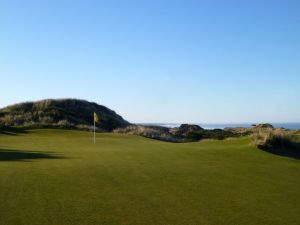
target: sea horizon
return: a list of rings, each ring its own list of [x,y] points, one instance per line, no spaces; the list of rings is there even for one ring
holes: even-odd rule
[[[245,128],[249,128],[256,124],[260,124],[258,123],[187,123],[189,124],[193,124],[198,125],[205,129],[211,130],[212,129],[216,129],[233,128],[240,127]],[[294,123],[268,123],[270,124],[276,128],[283,128],[292,130],[296,130],[300,129],[300,122],[296,122]],[[136,124],[143,125],[150,125],[166,127],[170,128],[174,128],[178,127],[183,123],[138,123]]]

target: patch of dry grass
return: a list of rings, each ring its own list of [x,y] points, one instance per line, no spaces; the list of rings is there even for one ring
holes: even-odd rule
[[[263,149],[283,148],[291,147],[293,144],[293,137],[291,133],[291,132],[280,129],[259,129],[259,130],[251,135],[251,138],[254,144],[260,148]]]
[[[293,158],[298,159],[300,160],[300,142],[299,137],[295,131],[286,130],[282,129],[261,129],[254,133],[253,133],[251,137],[252,141],[258,148],[263,150],[277,155],[289,157]]]

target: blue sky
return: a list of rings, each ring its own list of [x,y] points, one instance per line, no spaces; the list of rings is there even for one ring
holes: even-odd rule
[[[131,122],[224,123],[257,122],[300,122],[300,2],[296,0],[243,1],[237,0],[201,1],[177,0],[129,1],[72,0],[30,1],[1,0],[0,5],[0,107],[22,101],[35,100],[47,98],[78,98],[96,102],[110,107]]]

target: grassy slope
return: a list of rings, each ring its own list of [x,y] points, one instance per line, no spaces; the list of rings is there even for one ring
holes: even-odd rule
[[[41,225],[83,225],[88,224],[149,225],[252,224],[300,224],[300,161],[276,156],[260,151],[249,145],[249,141],[245,139],[222,141],[207,141],[198,143],[180,144],[165,143],[139,137],[110,134],[98,134],[98,141],[96,145],[92,144],[91,134],[87,132],[52,130],[34,130],[29,133],[16,136],[0,135],[0,224],[7,225]],[[13,152],[7,150],[19,150]]]

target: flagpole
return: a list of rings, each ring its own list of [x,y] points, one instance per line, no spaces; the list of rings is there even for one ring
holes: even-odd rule
[[[94,145],[96,141],[95,138],[95,117],[94,119]]]

